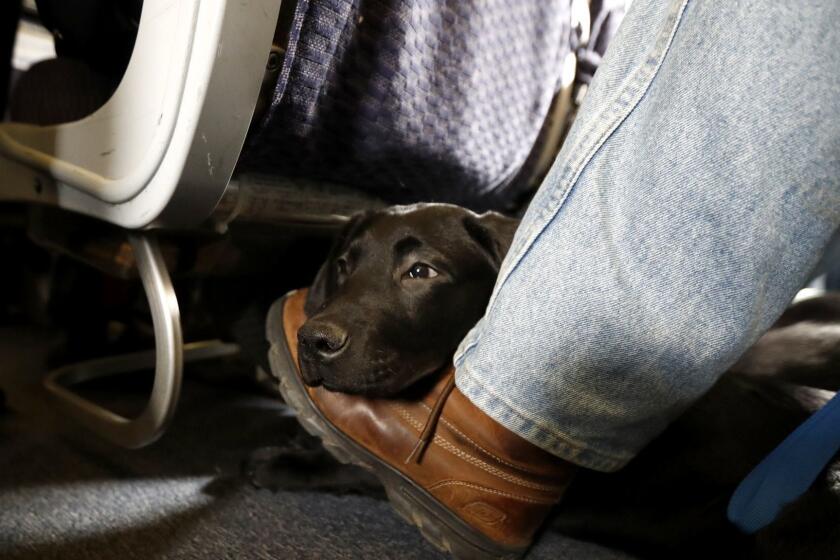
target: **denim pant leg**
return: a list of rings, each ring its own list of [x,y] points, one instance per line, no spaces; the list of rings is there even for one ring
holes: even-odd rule
[[[620,468],[694,401],[774,322],[806,279],[840,220],[840,1],[827,0],[799,3],[718,0],[690,1],[635,0],[598,73],[573,128],[550,173],[528,209],[501,271],[485,316],[464,340],[455,356],[457,386],[480,408],[511,430],[551,452],[586,467],[607,471]]]

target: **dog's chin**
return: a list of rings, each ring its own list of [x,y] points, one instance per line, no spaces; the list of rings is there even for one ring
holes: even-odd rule
[[[322,385],[323,381],[323,375],[322,377],[321,367],[301,357],[299,363],[301,377],[304,384],[310,387],[316,387]]]
[[[374,398],[386,398],[394,396],[399,393],[400,389],[393,389],[389,387],[384,387],[378,384],[369,385],[350,383],[336,383],[325,381],[322,385],[327,391],[338,392],[346,394]]]
[[[310,386],[321,386],[330,391],[374,398],[385,398],[397,396],[418,383],[417,382],[432,375],[441,369],[441,365],[420,369],[421,374],[415,371],[405,372],[390,369],[385,371],[361,373],[366,370],[361,367],[349,369],[345,372],[339,371],[335,368],[312,368],[307,372],[306,364],[302,364],[304,373],[303,377],[304,383]]]
[[[383,377],[373,381],[347,379],[325,378],[321,383],[325,389],[331,391],[374,398],[386,398],[396,396],[413,383],[404,379],[398,375],[395,376]]]

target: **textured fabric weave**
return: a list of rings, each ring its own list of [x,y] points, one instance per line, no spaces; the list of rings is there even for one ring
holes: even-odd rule
[[[299,1],[284,62],[269,111],[251,139],[242,162],[242,168],[332,181],[360,188],[394,202],[425,200],[449,201],[477,208],[504,207],[515,199],[521,186],[514,179],[534,144],[558,84],[564,58],[570,49],[568,2],[482,0],[375,0]]]

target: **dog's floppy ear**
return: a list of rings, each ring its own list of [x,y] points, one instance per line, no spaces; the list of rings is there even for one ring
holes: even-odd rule
[[[324,305],[336,288],[335,261],[345,249],[349,241],[357,234],[364,219],[369,213],[363,212],[352,215],[350,219],[342,228],[335,239],[326,259],[317,273],[313,282],[308,292],[304,308],[305,313],[309,316],[316,314]]]
[[[510,247],[514,234],[519,223],[517,219],[511,218],[497,212],[490,211],[479,215],[471,214],[462,218],[462,223],[467,233],[485,254],[496,269],[500,267],[501,263]]]

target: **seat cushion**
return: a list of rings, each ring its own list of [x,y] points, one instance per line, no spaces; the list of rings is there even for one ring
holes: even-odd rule
[[[515,198],[522,186],[514,180],[532,148],[549,109],[569,46],[568,2],[507,2],[503,0],[448,0],[434,3],[421,0],[380,0],[372,3],[349,0],[298,1],[270,108],[250,138],[240,168],[332,181],[357,187],[395,203],[436,199],[478,208],[500,208]]]

